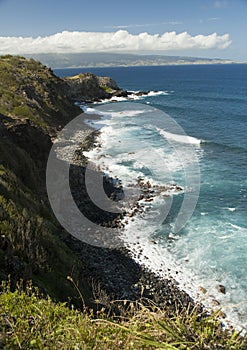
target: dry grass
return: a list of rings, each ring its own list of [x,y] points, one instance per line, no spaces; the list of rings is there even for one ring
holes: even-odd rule
[[[49,298],[43,298],[37,289],[30,284],[24,290],[22,286],[11,292],[8,284],[3,284],[0,299],[1,321],[0,319],[1,334],[0,347],[6,349],[108,349],[192,349],[230,349],[235,350],[246,349],[246,340],[235,332],[228,333],[222,329],[216,313],[208,317],[199,316],[194,312],[183,311],[168,317],[165,311],[150,302],[146,307],[142,301],[134,303],[127,301],[122,301],[126,310],[123,316],[114,317],[102,310],[95,315],[90,309],[82,311],[70,309],[64,303],[56,304]]]

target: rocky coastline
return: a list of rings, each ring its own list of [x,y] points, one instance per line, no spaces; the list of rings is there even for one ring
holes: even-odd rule
[[[95,294],[105,294],[107,300],[118,299],[127,299],[136,300],[143,296],[154,301],[160,306],[170,305],[173,309],[180,305],[186,306],[193,305],[193,300],[185,293],[179,289],[175,280],[160,278],[135,262],[127,248],[114,249],[94,247],[75,239],[62,228],[53,215],[47,198],[45,178],[46,163],[52,143],[59,131],[70,121],[82,112],[73,102],[108,98],[112,98],[114,93],[127,94],[110,79],[96,77],[90,74],[79,78],[60,79],[53,74],[51,70],[35,61],[17,57],[7,56],[0,59],[1,88],[0,139],[1,160],[0,169],[0,227],[1,231],[0,242],[0,272],[1,280],[6,280],[10,274],[14,286],[21,277],[26,281],[31,279],[45,293],[58,300],[76,299],[77,291],[66,278],[69,274],[76,281],[88,305],[95,307]],[[126,220],[130,219],[142,209],[141,203],[137,201],[122,214],[103,213],[94,207],[87,196],[82,184],[77,182],[83,174],[87,160],[83,156],[83,151],[93,146],[96,135],[85,126],[86,131],[80,147],[75,154],[75,163],[70,172],[80,173],[80,177],[74,176],[72,191],[78,207],[87,212],[95,222],[103,227],[109,225],[120,230]],[[140,179],[137,185],[141,191],[141,200],[152,201],[156,193],[163,189],[154,188]],[[121,193],[121,182],[116,183],[105,176],[104,183],[107,194],[116,199]],[[93,290],[96,283],[98,293]],[[6,98],[6,91],[10,92]]]
[[[95,307],[95,293],[93,285],[99,286],[104,295],[108,295],[108,299],[137,299],[144,295],[160,304],[170,303],[175,305],[175,301],[188,304],[192,302],[185,293],[179,294],[175,281],[162,281],[137,264],[131,257],[127,249],[121,248],[120,250],[94,247],[73,238],[61,227],[53,215],[47,198],[45,178],[46,165],[49,152],[58,133],[66,124],[82,112],[74,100],[83,101],[99,98],[112,98],[114,93],[127,95],[109,78],[101,78],[90,75],[73,79],[71,86],[67,80],[56,77],[50,69],[31,59],[27,60],[22,57],[5,56],[0,59],[0,104],[1,108],[0,115],[0,202],[1,206],[0,215],[0,280],[6,280],[10,277],[13,288],[20,279],[26,281],[31,280],[46,294],[57,300],[66,301],[70,298],[72,303],[81,306],[74,286],[66,279],[69,274],[77,284],[88,306]],[[87,197],[82,200],[77,190],[78,184],[75,176],[74,191],[75,200],[81,208],[94,218],[95,222],[102,225],[123,226],[122,217],[114,214],[109,215],[101,212],[92,207]],[[116,188],[110,178],[105,179],[105,186],[107,194],[116,198],[121,192],[120,184]],[[76,152],[77,162],[71,171],[77,173],[83,169],[82,149]],[[93,145],[96,134],[82,140],[82,148],[87,149]],[[146,200],[152,200],[143,183]],[[93,132],[85,126],[87,136]],[[86,88],[87,96],[82,88]],[[127,215],[135,215],[128,211]],[[164,288],[160,288],[163,282]]]
[[[88,284],[92,286],[92,294],[100,307],[110,308],[110,301],[115,300],[126,300],[137,301],[142,298],[152,301],[159,307],[168,309],[173,312],[180,309],[186,308],[191,310],[195,307],[195,303],[189,295],[178,287],[178,283],[172,278],[163,278],[152,272],[144,266],[140,265],[132,258],[130,250],[125,246],[113,248],[102,248],[87,244],[82,242],[70,235],[67,235],[64,240],[69,247],[78,257],[81,260],[84,267],[83,278],[87,280]],[[87,191],[85,183],[85,170],[88,160],[82,152],[94,148],[99,131],[85,130],[85,136],[75,154],[73,164],[71,168],[71,188],[73,197],[78,207],[89,219],[99,226],[99,231],[101,226],[119,229],[119,236],[126,223],[143,210],[142,201],[152,201],[160,192],[169,189],[165,186],[160,188],[153,187],[150,183],[145,183],[142,179],[138,179],[136,185],[141,190],[139,196],[127,207],[120,213],[122,214],[105,212],[95,206],[87,195]],[[108,197],[114,200],[118,201],[121,196],[122,191],[121,180],[112,178],[98,169],[96,169],[103,177],[105,191]],[[180,191],[183,189],[178,186],[173,186],[176,191]],[[202,307],[197,304],[198,313],[202,311]]]
[[[144,265],[137,263],[129,246],[100,247],[78,240],[64,229],[53,214],[47,194],[46,173],[47,160],[60,130],[83,112],[74,102],[95,102],[108,98],[114,101],[114,91],[119,90],[109,78],[91,77],[87,82],[94,81],[96,85],[86,87],[91,94],[86,95],[84,90],[75,90],[66,80],[56,77],[51,70],[35,60],[17,56],[8,55],[0,57],[0,275],[1,285],[0,290],[2,314],[0,320],[0,348],[48,348],[115,348],[148,348],[172,347],[176,344],[183,349],[193,343],[193,349],[246,349],[246,341],[238,340],[241,333],[223,331],[221,322],[214,315],[207,317],[208,312],[181,289],[176,278],[176,264],[165,278],[150,271],[145,263],[149,261],[149,250],[144,253]],[[70,164],[70,189],[78,208],[96,223],[98,236],[104,235],[104,228],[113,228],[118,241],[127,223],[136,219],[143,209],[142,202],[152,202],[165,188],[155,187],[139,178],[133,186],[139,189],[139,197],[124,208],[122,214],[102,211],[90,201],[85,184],[85,170],[89,161],[82,152],[94,147],[98,132],[85,125],[84,131],[78,133],[81,144],[75,143],[74,159]],[[116,204],[123,195],[120,179],[112,179],[95,166],[94,171],[103,178],[105,192]],[[227,286],[218,285],[218,292],[228,294]],[[137,241],[135,254],[142,245]],[[171,190],[182,191],[180,187]],[[84,114],[86,120],[94,117],[89,117]],[[217,310],[219,304],[215,299]],[[127,93],[127,98],[133,98]],[[68,146],[70,137],[66,140]]]
[[[82,104],[99,103],[103,101],[108,100],[113,102],[118,100],[118,98],[124,98],[128,100],[132,100],[142,96],[147,96],[151,91],[140,91],[136,92],[124,90],[125,89],[120,88],[114,80],[108,77],[97,76],[91,73],[86,73],[84,74],[79,74],[75,76],[62,78],[66,85],[65,89],[68,97],[77,104]],[[153,93],[158,93],[158,91],[153,91]]]

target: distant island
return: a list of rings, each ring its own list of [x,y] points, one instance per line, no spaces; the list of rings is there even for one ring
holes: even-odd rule
[[[154,55],[121,54],[111,53],[71,53],[67,54],[61,53],[47,53],[43,54],[28,54],[23,56],[29,58],[33,58],[52,68],[82,68],[105,67],[116,67],[139,66],[153,66],[176,65],[188,65],[211,64],[227,64],[240,63],[230,59],[223,59],[215,58],[213,59],[196,57],[178,56]]]

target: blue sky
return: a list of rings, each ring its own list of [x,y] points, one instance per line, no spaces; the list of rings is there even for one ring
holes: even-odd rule
[[[88,0],[84,1],[76,0],[65,1],[61,0],[0,0],[0,38],[0,52],[4,54],[6,50],[14,50],[6,37],[46,37],[45,41],[28,42],[12,41],[15,48],[19,46],[24,50],[27,44],[27,50],[40,50],[40,45],[50,52],[52,44],[62,50],[64,40],[64,50],[69,50],[68,40],[72,42],[71,47],[74,53],[77,49],[73,40],[81,42],[79,50],[83,50],[84,41],[95,40],[94,46],[91,42],[91,51],[98,47],[102,51],[119,51],[147,53],[178,54],[191,55],[203,57],[217,57],[247,60],[246,34],[247,30],[247,0],[154,0],[147,2],[139,0],[126,0],[122,2],[110,0]],[[71,40],[69,33],[56,37],[49,36],[64,32],[93,32],[100,33],[121,31],[117,37],[105,36],[74,36]],[[161,36],[167,32],[174,32],[178,34],[187,32],[189,36],[166,36],[159,41],[154,34]],[[149,36],[138,36],[142,32],[147,32]],[[211,33],[216,33],[216,37],[208,37]],[[116,43],[117,39],[122,44],[117,47]],[[114,41],[112,48],[106,46]],[[221,37],[227,33],[230,37]],[[104,40],[105,46],[99,46]],[[162,46],[164,41],[168,45]],[[204,37],[196,37],[200,34]]]

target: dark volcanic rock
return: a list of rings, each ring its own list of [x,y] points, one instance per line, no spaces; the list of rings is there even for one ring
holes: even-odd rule
[[[150,91],[138,91],[140,92],[136,92],[135,95],[138,96],[143,96],[148,95]]]
[[[223,294],[226,294],[226,289],[224,285],[218,285],[218,291]]]
[[[72,100],[79,101],[87,101],[89,102],[94,101],[98,101],[101,99],[105,99],[110,98],[114,96],[127,96],[127,92],[126,92],[119,88],[116,82],[110,78],[106,77],[99,77],[91,73],[87,73],[85,74],[80,74],[76,76],[64,78],[64,80],[69,87],[68,91],[68,95]]]
[[[77,255],[83,262],[88,280],[90,281],[94,290],[95,299],[99,299],[100,303],[106,307],[110,307],[109,300],[129,300],[136,301],[142,298],[154,301],[159,307],[168,307],[172,311],[178,310],[185,307],[192,309],[194,304],[191,298],[184,292],[178,289],[175,281],[166,279],[161,279],[151,272],[142,267],[131,258],[127,249],[123,248],[119,249],[111,249],[94,247],[81,242],[68,236],[66,241],[68,245]],[[104,298],[101,297],[103,293]]]

